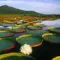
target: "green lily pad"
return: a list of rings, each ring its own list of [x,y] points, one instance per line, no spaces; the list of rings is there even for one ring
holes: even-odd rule
[[[13,33],[10,32],[6,30],[7,31],[3,30],[0,30],[0,37],[5,37],[14,35],[13,34]]]
[[[38,30],[42,28],[39,26],[28,26],[27,28],[31,30]]]
[[[29,36],[25,36],[20,38],[16,37],[19,39],[16,39],[17,42],[22,45],[25,44],[29,44],[30,45],[42,43],[42,39],[39,37]],[[23,36],[23,35],[22,34],[22,36]]]
[[[29,33],[33,35],[33,36],[42,37],[42,35],[47,31],[41,30],[36,30],[28,32]]]
[[[14,48],[15,43],[12,41],[7,39],[1,38],[0,39],[0,51],[2,51],[10,48]]]
[[[7,54],[4,55],[4,54],[0,56],[1,57],[0,60],[34,60],[36,59],[30,56],[25,55],[21,53],[9,53]]]
[[[53,43],[60,43],[60,36],[58,35],[48,35],[42,38],[45,39],[43,40]]]
[[[60,28],[51,28],[53,29],[48,29],[50,32],[55,33],[59,33],[60,35]]]

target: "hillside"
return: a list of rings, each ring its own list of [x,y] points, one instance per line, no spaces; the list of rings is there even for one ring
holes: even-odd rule
[[[19,9],[5,5],[1,6],[0,7],[0,21],[1,23],[6,22],[15,22],[19,20],[23,20],[22,19],[29,22],[36,20],[51,20],[60,19],[60,15],[53,14],[49,14],[48,16],[48,14],[44,14],[38,13],[34,11],[27,11]]]
[[[27,11],[19,9],[5,5],[1,6],[0,7],[0,14],[20,14],[27,15],[36,16],[40,16],[41,14],[34,11]]]

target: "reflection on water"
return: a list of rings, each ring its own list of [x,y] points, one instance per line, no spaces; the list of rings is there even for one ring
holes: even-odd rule
[[[42,24],[44,24],[49,27],[49,26],[60,27],[60,19],[56,19],[58,20],[50,21],[43,21]]]

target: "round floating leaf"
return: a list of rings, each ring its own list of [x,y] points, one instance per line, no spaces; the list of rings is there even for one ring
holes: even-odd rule
[[[25,55],[21,53],[10,53],[6,54],[0,55],[0,60],[34,60],[36,59],[30,56]]]
[[[39,30],[43,29],[39,26],[28,26],[27,28],[31,30],[38,30],[41,29]]]
[[[51,28],[53,29],[49,29],[47,30],[53,33],[59,33],[60,35],[60,28]]]
[[[60,36],[58,35],[45,35],[47,36],[43,37],[44,40],[52,43],[60,43]]]
[[[35,30],[33,31],[27,32],[29,33],[33,35],[33,36],[42,37],[43,34],[47,32],[43,30]]]
[[[0,37],[4,37],[11,36],[14,34],[9,31],[5,30],[0,30]]]
[[[20,36],[16,38],[16,41],[21,44],[23,45],[24,44],[34,45],[38,45],[38,44],[42,43],[42,39],[39,37],[35,37],[30,34],[26,34],[21,36]]]
[[[60,60],[60,56],[56,56],[58,57],[55,57],[51,60]]]
[[[1,38],[0,39],[0,51],[1,51],[14,48],[15,43],[13,41],[9,40],[6,38],[7,39]]]

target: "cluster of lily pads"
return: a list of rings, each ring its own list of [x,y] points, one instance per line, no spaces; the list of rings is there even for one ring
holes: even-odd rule
[[[30,54],[32,54],[33,51],[32,50],[33,47],[41,46],[43,42],[44,41],[48,41],[50,44],[51,42],[56,44],[60,43],[60,28],[50,27],[45,30],[42,29],[46,27],[45,25],[36,23],[32,25],[29,25],[32,23],[24,23],[26,24],[21,24],[17,25],[17,24],[8,29],[3,29],[5,30],[1,29],[0,32],[0,52],[5,51],[11,50],[12,49],[16,47],[16,45],[17,47],[16,42],[22,46],[19,48],[20,52],[16,53],[18,52],[12,52],[5,54],[0,55],[0,60],[35,60],[35,58],[31,57]]]

